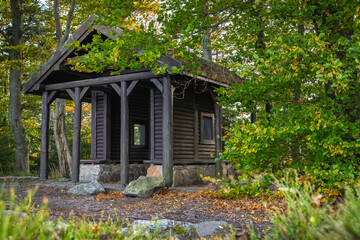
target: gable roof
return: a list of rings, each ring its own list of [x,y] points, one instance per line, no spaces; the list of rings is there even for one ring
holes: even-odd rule
[[[74,48],[65,48],[66,45],[75,41],[82,43],[85,41],[91,41],[91,36],[97,32],[99,32],[107,38],[116,36],[120,34],[122,30],[118,28],[109,28],[99,25],[95,25],[92,21],[98,16],[92,15],[72,34],[62,47],[61,47],[50,57],[46,63],[42,65],[38,71],[31,77],[29,81],[24,84],[23,89],[25,93],[42,92],[41,85],[54,75],[53,73],[59,71],[62,66],[59,65],[65,63],[67,58],[73,54]],[[201,75],[194,76],[189,72],[184,71],[180,72],[181,75],[185,75],[216,84],[220,86],[226,86],[233,83],[245,81],[240,76],[218,64],[199,58],[195,58],[201,65],[195,69],[191,69],[201,72]],[[179,68],[187,63],[176,60],[169,55],[160,58],[156,61],[160,67],[167,66],[167,71],[171,71],[172,67],[175,66]],[[82,78],[95,78],[100,75],[92,74],[81,73]],[[72,73],[76,75],[77,71],[72,71]]]

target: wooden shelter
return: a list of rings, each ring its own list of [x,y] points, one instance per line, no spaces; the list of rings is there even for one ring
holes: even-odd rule
[[[129,163],[135,162],[142,163],[162,164],[163,174],[167,186],[172,185],[173,164],[195,164],[214,163],[213,156],[217,156],[221,148],[221,142],[219,137],[221,133],[221,107],[215,102],[214,88],[243,80],[239,76],[218,65],[202,60],[199,69],[203,74],[196,77],[188,73],[155,75],[150,69],[130,70],[123,71],[120,75],[111,76],[110,72],[98,73],[81,73],[70,69],[66,60],[75,56],[74,49],[68,49],[61,47],[24,86],[25,93],[42,95],[41,154],[40,178],[45,181],[48,177],[49,105],[57,98],[71,99],[75,102],[73,136],[72,163],[72,182],[79,182],[79,163],[105,163],[120,162],[121,176],[121,184],[127,184],[129,180]],[[91,144],[91,159],[80,160],[81,104],[83,102],[91,102],[92,107]],[[76,40],[84,44],[92,41],[93,35],[101,31],[101,38],[109,38],[109,30],[103,27],[92,25],[90,18],[69,38],[68,43]],[[168,56],[164,56],[157,61],[160,66],[167,66],[169,70],[174,66],[181,67],[182,63]],[[220,173],[221,165],[217,163],[216,171]]]

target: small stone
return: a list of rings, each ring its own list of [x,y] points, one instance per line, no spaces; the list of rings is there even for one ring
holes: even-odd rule
[[[101,184],[95,180],[96,181],[90,181],[92,182],[88,183],[77,185],[69,189],[68,193],[75,195],[93,195],[101,193],[105,193],[105,189],[102,184]]]
[[[203,222],[195,224],[194,225],[195,228],[199,237],[206,237],[211,235],[218,234],[224,227],[229,225],[227,222],[223,221],[209,221],[207,222]]]
[[[147,175],[145,176],[150,177],[162,177],[161,171],[158,166],[154,165],[150,167],[147,170]]]
[[[123,192],[124,195],[130,197],[137,197],[146,198],[152,195],[153,192],[155,188],[163,187],[165,186],[165,182],[163,177],[150,177],[140,176],[136,181],[130,182]]]

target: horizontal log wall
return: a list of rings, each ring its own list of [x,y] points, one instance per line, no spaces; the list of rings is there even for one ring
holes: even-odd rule
[[[120,160],[120,135],[121,131],[120,118],[121,107],[120,106],[120,98],[118,94],[115,93],[111,95],[111,132],[110,130],[111,138],[111,152],[110,156],[112,161],[119,162]]]
[[[212,97],[209,92],[204,92],[204,93],[196,95],[196,101],[198,112],[198,122],[199,130],[198,128],[199,144],[198,157],[197,161],[202,162],[206,162],[213,163],[215,158],[211,157],[215,155],[215,144],[202,144],[200,140],[200,136],[201,136],[200,130],[201,112],[206,113],[214,113],[214,101]],[[215,127],[215,123],[214,121],[214,125]]]
[[[162,163],[162,129],[163,123],[162,125],[163,117],[162,110],[163,110],[162,106],[163,102],[162,93],[156,88],[155,87],[154,95],[154,99],[155,125],[155,133],[154,140],[155,138],[154,148],[155,152],[154,157],[154,161],[157,163]]]
[[[148,142],[149,132],[149,89],[147,88],[135,87],[132,93],[129,97],[129,162],[136,162],[145,160],[149,160],[149,146]],[[111,127],[112,125],[111,134],[111,160],[114,162],[120,162],[120,98],[117,94],[113,94],[111,98]],[[147,145],[144,147],[138,147],[136,148],[132,147],[132,137],[131,139],[133,129],[132,128],[133,123],[145,123],[147,131]]]
[[[129,124],[130,122],[129,131],[129,144],[130,142],[129,151],[129,158],[130,162],[139,161],[150,160],[149,152],[150,154],[149,147],[149,107],[150,109],[149,100],[149,89],[147,88],[135,87],[132,93],[129,97]],[[140,123],[146,125],[146,146],[142,147],[135,147],[137,148],[132,147],[133,125],[135,123]]]
[[[194,94],[192,90],[188,88],[182,100],[175,98],[173,108],[173,137],[174,149],[173,154],[174,164],[192,163],[195,161],[194,158]]]
[[[106,101],[106,97],[105,93],[100,91],[96,91],[95,95],[96,97],[96,110],[95,108],[96,114],[95,118],[96,124],[96,130],[95,128],[96,134],[96,144],[95,142],[96,150],[96,159],[106,159],[106,139],[107,135],[106,128],[106,112],[107,112],[105,108]]]

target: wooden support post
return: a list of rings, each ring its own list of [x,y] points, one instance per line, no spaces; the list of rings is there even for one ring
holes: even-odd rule
[[[49,109],[48,98],[49,94],[48,91],[44,91],[42,97],[42,112],[41,133],[41,145],[40,166],[40,180],[47,180],[48,178],[48,165],[49,145]]]
[[[154,94],[154,88],[150,88],[150,160],[154,160],[155,156],[155,108],[154,103],[155,105],[154,99],[155,101]]]
[[[163,80],[163,160],[162,173],[165,180],[165,187],[171,187],[173,180],[173,146],[172,111],[173,110],[172,101],[173,91],[172,93],[171,79],[168,77],[164,77]]]
[[[222,136],[222,131],[221,127],[222,123],[222,109],[220,105],[216,103],[215,104],[215,150],[216,150],[215,154],[215,158],[219,158],[221,150],[222,150],[222,140],[221,142]],[[216,171],[216,177],[219,178],[222,176],[222,168],[221,161],[217,159],[215,167]]]
[[[128,105],[127,88],[127,84],[125,81],[121,82],[121,117],[120,115],[121,121],[121,126],[120,159],[120,176],[121,184],[124,185],[128,184],[129,180],[129,112]]]
[[[72,159],[72,182],[76,183],[79,182],[80,164],[80,144],[81,122],[81,91],[80,87],[76,87],[75,89],[74,96],[75,107],[74,107],[73,138]]]

